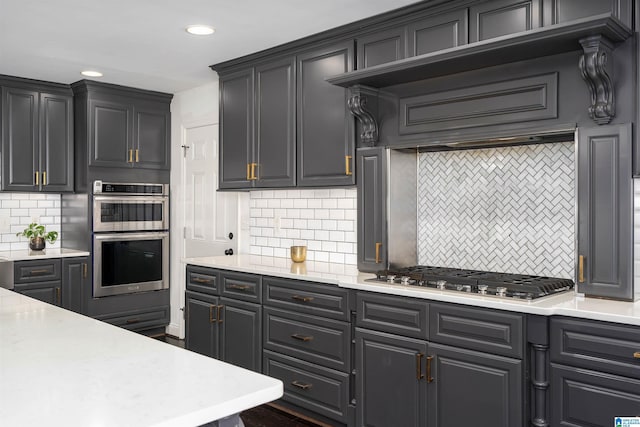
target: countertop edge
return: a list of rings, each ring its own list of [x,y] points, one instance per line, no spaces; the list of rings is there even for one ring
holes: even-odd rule
[[[40,251],[23,250],[11,251],[0,251],[0,261],[16,261],[37,260],[48,259],[91,256],[90,252],[64,248],[51,248]]]
[[[626,302],[593,298],[588,298],[575,292],[569,292],[532,301],[501,300],[491,296],[484,297],[476,295],[470,296],[451,291],[444,291],[380,283],[363,282],[374,275],[367,273],[358,273],[354,265],[355,274],[341,274],[327,273],[327,277],[322,277],[326,273],[297,274],[288,269],[296,267],[289,259],[247,255],[235,255],[230,257],[226,256],[185,258],[181,260],[186,264],[225,270],[337,285],[342,288],[417,298],[428,300],[467,305],[535,315],[552,316],[563,316],[640,326],[640,302]],[[343,266],[338,264],[337,272],[342,272]],[[311,263],[309,267],[315,267],[318,263]],[[330,270],[330,266],[321,266]]]

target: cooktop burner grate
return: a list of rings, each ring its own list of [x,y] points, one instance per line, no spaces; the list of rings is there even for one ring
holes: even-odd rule
[[[413,266],[379,271],[374,279],[369,281],[391,283],[412,286],[418,286],[446,290],[458,291],[483,295],[492,295],[500,297],[531,300],[567,291],[574,288],[574,282],[569,279],[539,276],[480,271],[441,267],[425,266]]]

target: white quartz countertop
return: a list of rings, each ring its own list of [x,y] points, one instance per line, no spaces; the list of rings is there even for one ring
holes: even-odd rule
[[[52,258],[77,257],[89,256],[90,252],[63,248],[50,248],[39,251],[33,251],[28,249],[22,250],[4,251],[0,251],[0,260],[11,261],[15,261],[32,260]]]
[[[244,410],[282,397],[283,389],[281,381],[170,345],[33,299],[0,287],[0,424],[8,426],[34,426],[39,425],[72,427],[143,426],[174,427],[197,426],[238,413]]]
[[[454,291],[441,291],[436,289],[380,283],[367,282],[366,279],[374,278],[373,274],[359,273],[355,266],[317,262],[294,263],[286,258],[282,258],[248,255],[237,255],[233,256],[224,256],[187,258],[182,261],[188,264],[251,273],[327,283],[346,288],[441,301],[539,315],[560,315],[620,323],[640,326],[640,301],[633,303],[592,298],[588,298],[574,292],[569,292],[531,301],[525,301],[488,296],[470,295]]]

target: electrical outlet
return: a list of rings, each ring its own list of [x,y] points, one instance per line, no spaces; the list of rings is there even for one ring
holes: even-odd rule
[[[0,216],[0,233],[10,233],[11,231],[11,218],[8,216]]]
[[[279,233],[280,231],[281,223],[281,219],[279,215],[276,215],[274,218],[274,228],[276,233]]]

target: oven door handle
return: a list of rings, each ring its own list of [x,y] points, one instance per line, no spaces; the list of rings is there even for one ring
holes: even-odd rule
[[[114,232],[94,233],[94,239],[97,241],[123,241],[140,240],[155,239],[164,238],[169,236],[169,231],[153,231],[151,232],[130,233],[128,232]]]

